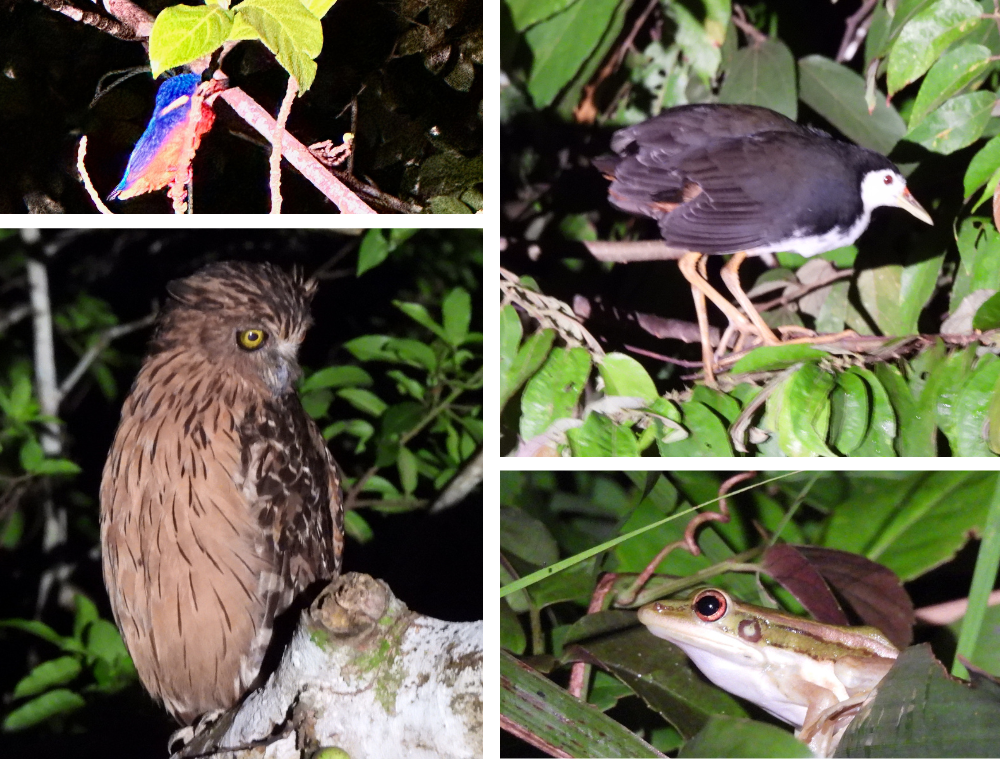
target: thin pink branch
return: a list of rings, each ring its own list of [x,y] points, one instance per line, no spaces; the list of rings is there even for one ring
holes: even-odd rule
[[[309,150],[291,135],[286,135],[283,139],[284,157],[293,166],[339,208],[342,213],[365,214],[372,214],[376,212],[371,208],[313,157]],[[220,95],[237,113],[243,119],[273,144],[276,122],[259,104],[239,88],[229,88]]]
[[[282,205],[280,168],[281,162],[283,141],[287,134],[286,126],[292,104],[298,91],[298,83],[295,77],[290,75],[288,81],[285,95],[279,110],[276,126],[277,136],[273,143],[270,159],[270,192],[272,201],[271,214],[280,214]]]

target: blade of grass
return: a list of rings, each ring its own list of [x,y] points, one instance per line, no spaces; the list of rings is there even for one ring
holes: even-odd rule
[[[668,522],[720,501],[720,496],[615,538],[544,568],[500,588],[500,598],[530,586],[539,581],[613,547],[649,530],[654,529]],[[728,493],[721,497],[730,497],[802,472],[796,471],[783,473],[771,478]]]
[[[969,594],[969,604],[962,625],[952,669],[952,675],[964,678],[970,677],[968,671],[957,657],[962,656],[969,660],[975,650],[986,610],[989,596],[993,588],[1000,565],[1000,474],[998,474],[997,484],[986,519]]]

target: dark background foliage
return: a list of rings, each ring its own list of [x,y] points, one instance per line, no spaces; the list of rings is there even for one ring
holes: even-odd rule
[[[44,231],[38,244],[27,246],[17,234],[0,240],[0,315],[25,301],[24,255],[40,255],[48,266],[53,310],[58,316],[83,297],[101,299],[122,324],[148,315],[154,301],[162,302],[167,281],[189,274],[207,262],[226,259],[267,260],[289,268],[296,264],[310,274],[323,267],[324,275],[313,306],[314,322],[299,356],[307,375],[327,366],[362,365],[341,346],[358,335],[379,334],[430,342],[429,333],[392,305],[393,299],[422,304],[438,319],[444,294],[460,286],[472,295],[471,331],[481,331],[482,237],[480,231],[419,231],[390,253],[385,262],[357,277],[355,271],[361,236],[325,231],[180,231],[144,230],[140,231]],[[9,488],[19,470],[16,444],[0,452],[1,533],[9,537],[12,519],[23,525],[18,538],[0,545],[0,618],[38,618],[64,635],[74,626],[67,590],[82,592],[96,603],[103,618],[111,619],[100,573],[97,495],[104,459],[119,419],[120,406],[136,372],[150,334],[148,327],[118,340],[102,356],[100,372],[90,372],[62,404],[65,439],[64,454],[82,469],[75,477],[35,478],[24,488]],[[482,499],[478,487],[454,508],[430,516],[425,509],[441,488],[422,476],[408,505],[379,505],[374,498],[358,512],[374,533],[365,545],[351,538],[345,550],[345,570],[365,572],[385,580],[398,597],[418,612],[457,622],[482,618]],[[0,733],[0,752],[5,756],[52,756],[70,751],[77,756],[162,756],[174,724],[135,683],[118,694],[88,697],[86,708],[18,734]],[[12,708],[11,689],[34,665],[53,657],[53,647],[19,630],[0,628],[0,691],[5,715]],[[332,438],[330,448],[347,478],[357,478],[382,457],[380,475],[399,483],[394,461],[376,448],[377,435],[360,451],[350,434]],[[29,317],[0,335],[0,377],[32,358],[33,332]],[[52,552],[43,552],[41,506],[47,492],[69,513],[69,538]],[[373,361],[363,365],[375,380],[368,390],[391,403],[398,398],[397,382],[385,374],[393,366]],[[481,428],[481,391],[465,391],[451,413]],[[57,328],[56,357],[61,378],[77,361],[71,341]],[[37,609],[40,577],[57,565],[69,568]],[[363,415],[336,396],[320,424]],[[440,431],[431,428],[410,444],[419,454],[439,447]],[[471,376],[482,363],[477,346],[465,368]]]
[[[338,145],[344,132],[356,132],[354,173],[388,194],[425,207],[436,197],[459,199],[465,191],[482,192],[482,4],[452,0],[430,2],[339,0],[323,20],[324,44],[313,86],[293,107],[287,128],[305,145],[329,139]],[[143,72],[95,99],[96,93],[116,79],[110,73],[149,66],[142,44],[119,40],[27,0],[4,0],[0,5],[0,142],[0,212],[46,211],[94,212],[93,206],[76,177],[76,146],[82,134],[89,137],[87,166],[97,190],[105,195],[120,179],[129,154],[150,115],[157,85]],[[268,211],[267,143],[224,104],[216,105],[217,122],[203,142],[194,165],[196,212],[260,213]],[[287,75],[261,44],[240,44],[228,56],[223,67],[234,86],[240,86],[274,116],[283,97]],[[286,163],[282,184],[287,213],[318,213],[337,209]],[[165,193],[155,193],[113,207],[124,212],[169,212]],[[142,0],[139,4],[153,15],[172,3],[162,0]],[[357,100],[358,119],[352,130],[352,98]]]

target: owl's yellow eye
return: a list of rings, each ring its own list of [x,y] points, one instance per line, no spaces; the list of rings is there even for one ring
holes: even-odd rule
[[[238,343],[243,349],[250,350],[256,350],[262,346],[266,337],[266,332],[260,329],[247,329],[239,332],[237,336]]]

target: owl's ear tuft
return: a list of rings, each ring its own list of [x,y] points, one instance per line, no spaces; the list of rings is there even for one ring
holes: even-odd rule
[[[195,305],[198,293],[202,290],[191,286],[187,279],[178,279],[167,282],[166,289],[169,295],[176,300],[185,305],[191,306]]]

